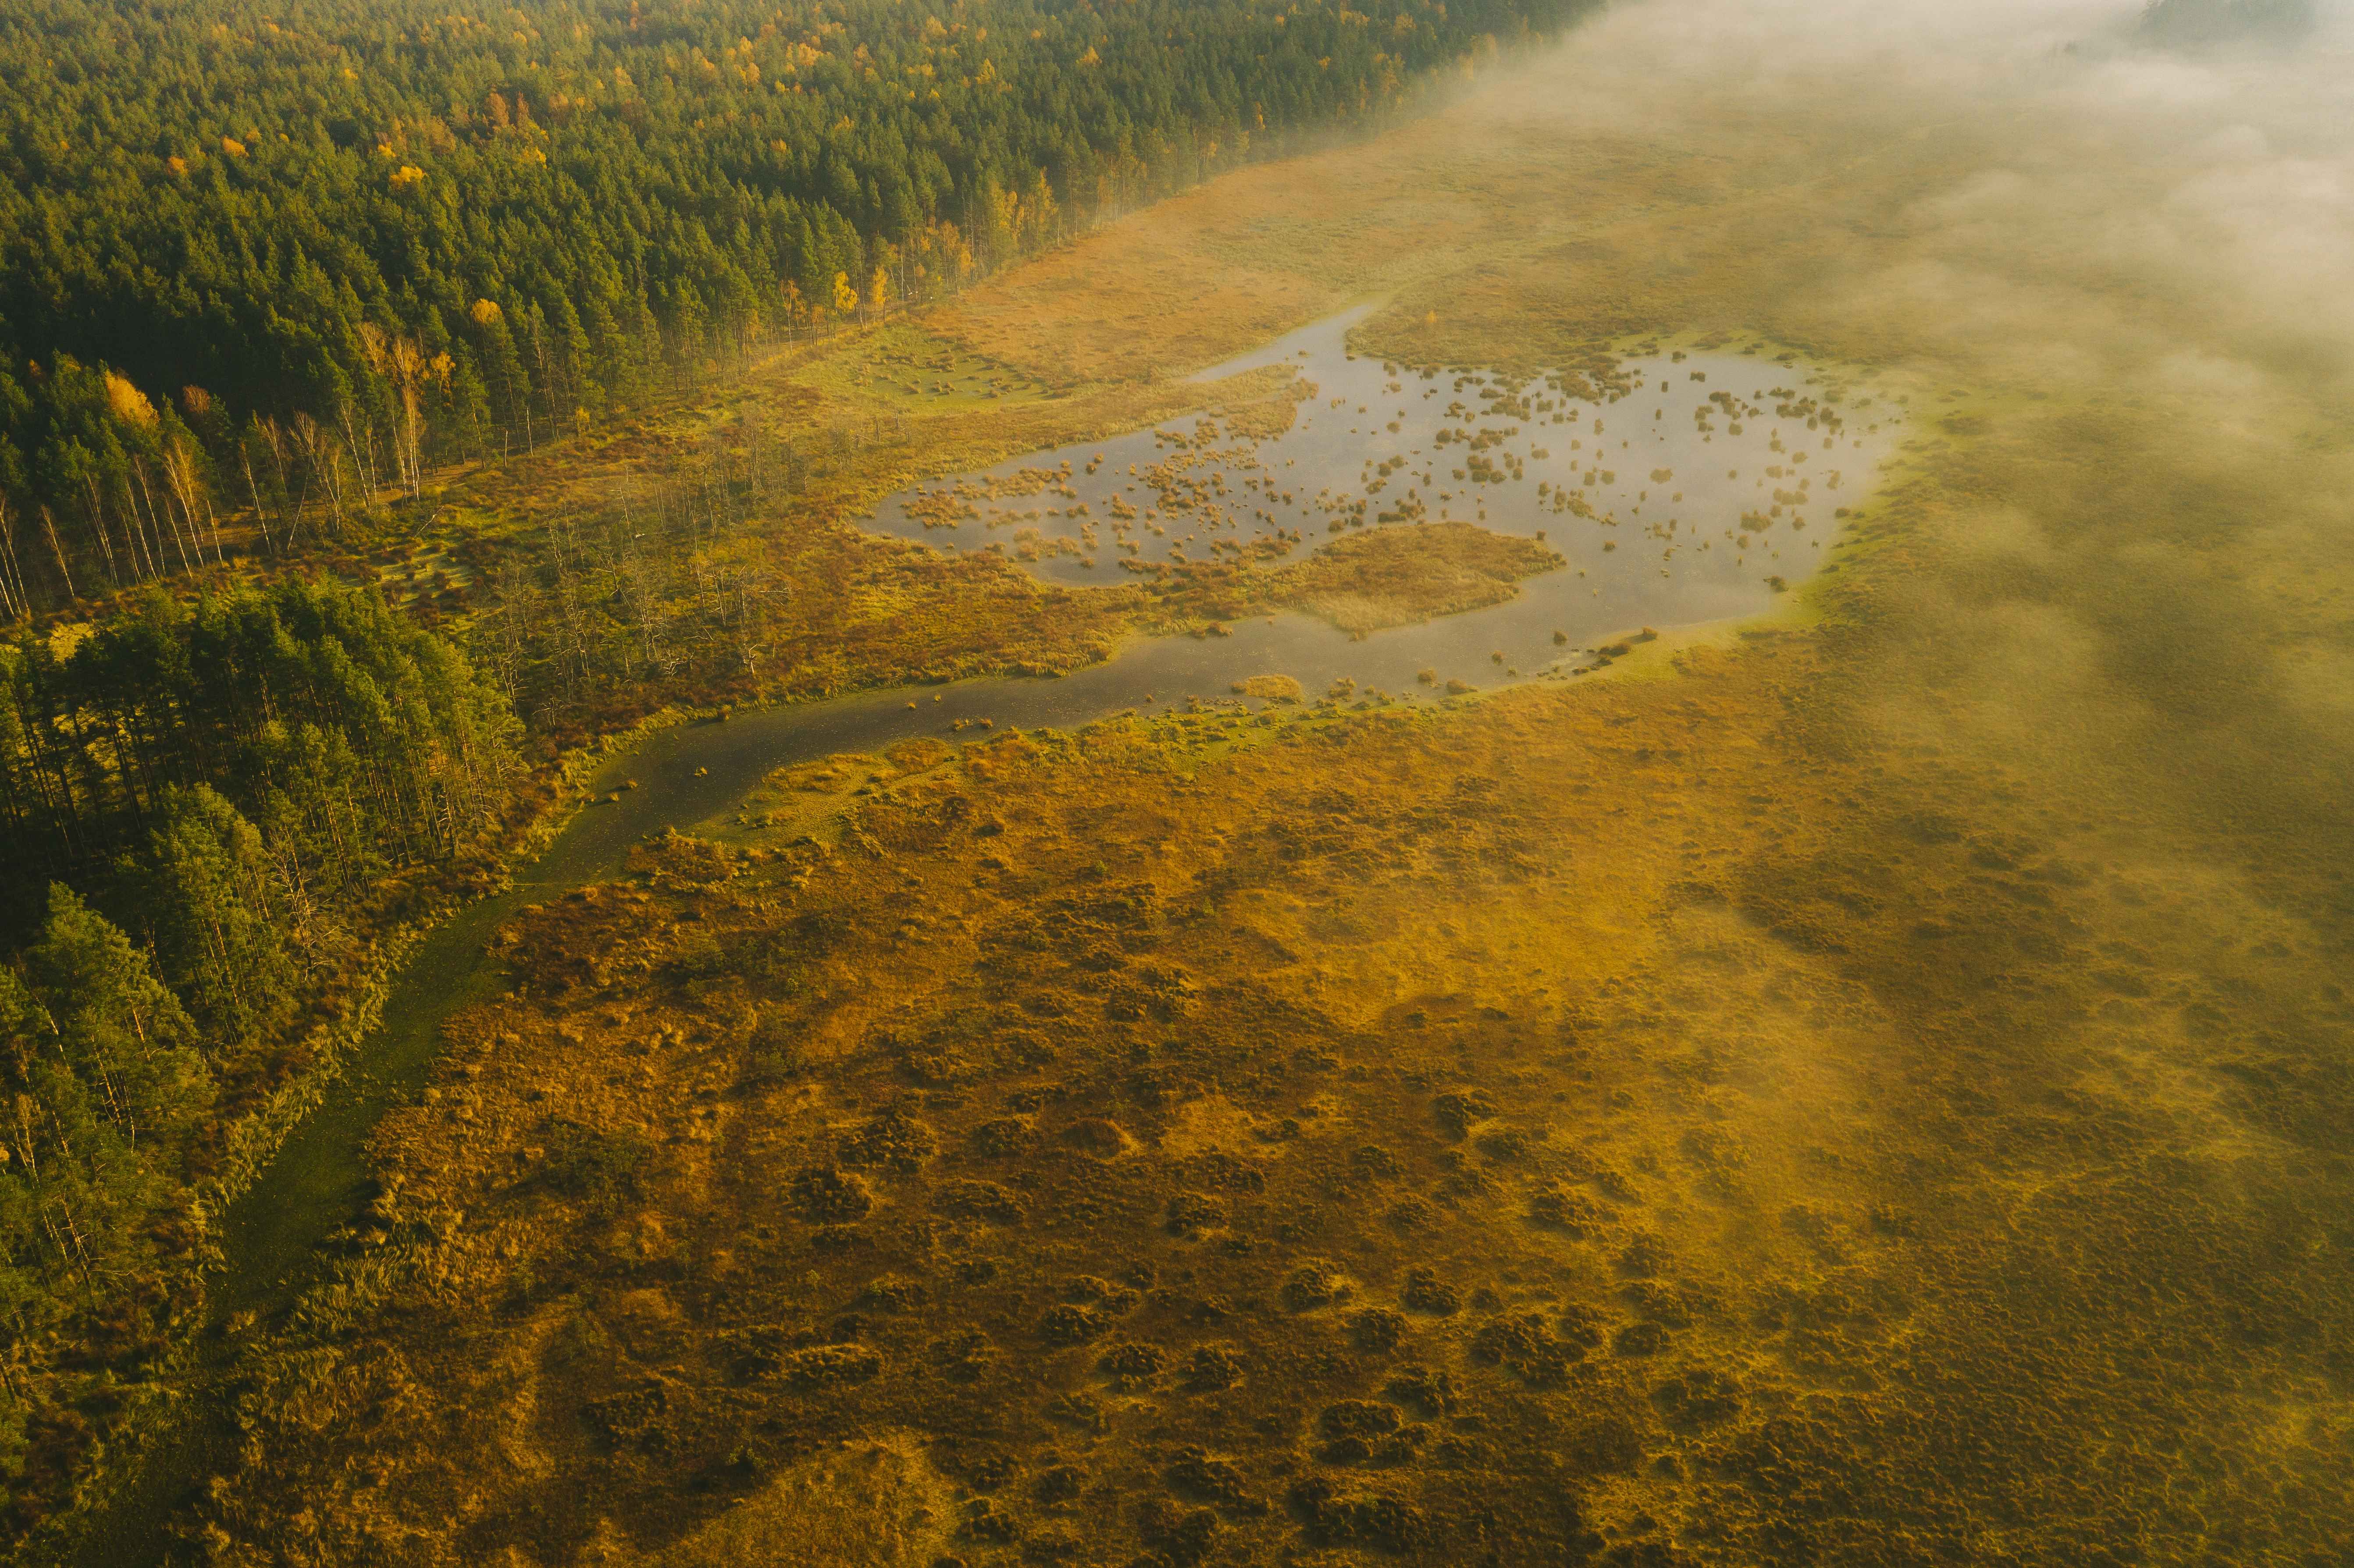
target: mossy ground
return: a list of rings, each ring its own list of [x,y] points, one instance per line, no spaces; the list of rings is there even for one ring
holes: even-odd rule
[[[2344,1428],[2309,1425],[2283,1444],[2253,1380],[2319,1304],[2264,1264],[2317,1177],[2266,1183],[2267,1224],[2214,1192],[2202,1157],[2150,1162],[2182,1115],[2159,1063],[2126,1064],[2136,1037],[2187,1006],[2217,1016],[2275,984],[2285,928],[2217,933],[2193,885],[2119,866],[2099,822],[2003,801],[2017,781],[1949,759],[1924,785],[1892,784],[1825,691],[1839,649],[1774,635],[1734,652],[1693,652],[1679,681],[1511,694],[1446,715],[1119,720],[1072,736],[1010,736],[875,769],[832,844],[741,853],[686,838],[649,847],[631,880],[549,906],[513,928],[514,1000],[454,1020],[445,1086],[380,1135],[384,1196],[349,1272],[300,1315],[311,1352],[261,1360],[255,1459],[227,1522],[254,1540],[286,1528],[270,1499],[314,1510],[331,1555],[430,1518],[460,1558],[561,1561],[596,1542],[693,1539],[810,1457],[913,1431],[945,1479],[941,1551],[1120,1562],[1149,1549],[1254,1562],[1318,1542],[1432,1561],[1554,1562],[1612,1541],[1659,1540],[1738,1561],[1777,1561],[1793,1535],[1843,1561],[1972,1549],[1986,1512],[2014,1509],[2031,1559],[2089,1547],[2152,1497],[2103,1457],[2116,1428],[2064,1413],[2129,1408],[2141,1440],[2264,1454],[2197,1485],[2198,1510],[2290,1537],[2332,1510]],[[2274,1031],[2327,1023],[2284,996],[2264,1009]],[[2135,1526],[2188,1544],[2170,1506]],[[1204,758],[1231,726],[1259,744]]]
[[[648,845],[630,878],[535,910],[511,927],[512,998],[454,1018],[441,1086],[378,1137],[383,1196],[339,1276],[254,1343],[245,1460],[196,1510],[220,1562],[1718,1563],[2318,1563],[2354,1537],[2349,954],[2346,570],[2327,524],[2348,462],[2329,372],[2203,300],[2190,277],[1923,216],[2023,160],[2097,206],[2162,184],[2054,114],[2031,154],[2013,119],[1891,139],[1917,109],[1856,81],[1802,101],[1733,88],[1670,114],[1635,83],[1572,64],[1358,152],[1246,172],[1113,228],[943,314],[931,330],[1054,388],[1129,364],[1197,366],[1367,290],[1396,294],[1369,330],[1384,353],[1557,365],[1625,334],[1729,332],[1906,376],[1934,419],[1787,627],[1646,644],[1608,675],[1409,715],[1373,708],[1136,718],[776,780],[769,835]]]
[[[1518,580],[1562,567],[1564,558],[1540,542],[1454,522],[1384,527],[1343,538],[1304,561],[1278,571],[1268,597],[1272,602],[1289,603],[1351,632],[1363,632],[1484,608],[1516,597]]]

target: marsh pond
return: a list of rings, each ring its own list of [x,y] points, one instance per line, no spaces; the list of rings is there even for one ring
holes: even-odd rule
[[[1155,697],[1225,696],[1235,681],[1263,673],[1289,677],[1317,694],[1334,688],[1399,698],[1575,673],[1609,640],[1638,630],[1753,616],[1820,567],[1845,507],[1863,495],[1902,428],[1903,408],[1867,381],[1751,352],[1652,348],[1617,359],[1614,369],[1516,377],[1476,370],[1415,369],[1351,350],[1349,334],[1374,308],[1369,304],[1319,323],[1195,376],[1214,383],[1282,366],[1291,385],[1273,395],[1099,442],[1055,448],[907,490],[877,507],[867,526],[945,551],[997,551],[1046,581],[1081,587],[1214,568],[1296,570],[1329,545],[1345,551],[1388,529],[1455,525],[1452,537],[1536,544],[1540,559],[1501,586],[1481,580],[1479,552],[1435,548],[1411,568],[1467,580],[1469,593],[1426,583],[1422,605],[1462,609],[1419,615],[1370,601],[1349,582],[1303,588],[1297,608],[1236,620],[1214,660],[1138,649],[1116,662],[1172,665]]]

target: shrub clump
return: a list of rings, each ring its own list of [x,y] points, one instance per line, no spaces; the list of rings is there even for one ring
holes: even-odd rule
[[[1437,1208],[1425,1199],[1408,1194],[1391,1205],[1384,1214],[1384,1221],[1393,1228],[1403,1232],[1426,1228],[1437,1222],[1438,1214]]]
[[[931,1297],[928,1288],[919,1281],[884,1278],[870,1282],[857,1296],[854,1305],[864,1309],[892,1313],[909,1311],[926,1305]]]
[[[779,1368],[787,1382],[794,1387],[812,1390],[854,1385],[871,1381],[882,1369],[881,1357],[870,1348],[855,1344],[813,1346],[783,1358]]]
[[[1379,1494],[1352,1498],[1341,1496],[1332,1482],[1321,1477],[1310,1477],[1293,1485],[1287,1499],[1314,1543],[1320,1546],[1364,1545],[1393,1555],[1411,1550],[1427,1532],[1422,1510],[1392,1494]]]
[[[1243,1380],[1244,1360],[1235,1351],[1221,1346],[1202,1346],[1195,1349],[1186,1363],[1182,1384],[1190,1393],[1202,1393],[1224,1392],[1235,1386]]]
[[[1479,1151],[1490,1160],[1500,1163],[1511,1163],[1525,1160],[1531,1146],[1525,1134],[1514,1128],[1498,1128],[1481,1134],[1475,1142]]]
[[[1495,1115],[1497,1107],[1491,1097],[1482,1091],[1473,1089],[1439,1095],[1433,1102],[1434,1118],[1449,1141],[1461,1141],[1474,1123]]]
[[[1557,1388],[1566,1382],[1569,1367],[1585,1357],[1583,1348],[1558,1340],[1539,1314],[1525,1313],[1501,1318],[1484,1325],[1473,1337],[1469,1350],[1474,1360],[1483,1364],[1501,1366],[1533,1387]]]
[[[1193,1499],[1235,1510],[1247,1509],[1253,1500],[1246,1487],[1243,1473],[1232,1462],[1214,1457],[1199,1446],[1190,1446],[1180,1450],[1166,1472],[1171,1485],[1182,1494]]]
[[[1534,1224],[1580,1240],[1595,1236],[1607,1222],[1607,1215],[1601,1206],[1581,1194],[1548,1188],[1534,1194],[1529,1203],[1529,1220]]]
[[[1320,1415],[1320,1429],[1328,1441],[1318,1454],[1322,1462],[1338,1465],[1377,1464],[1391,1465],[1411,1460],[1426,1435],[1422,1428],[1407,1426],[1398,1408],[1383,1401],[1346,1400],[1327,1407]]]
[[[1730,1376],[1707,1369],[1690,1369],[1664,1381],[1651,1391],[1650,1398],[1670,1425],[1689,1430],[1718,1423],[1735,1415],[1743,1404],[1738,1385]]]
[[[1395,1350],[1402,1341],[1407,1320],[1398,1312],[1384,1308],[1367,1308],[1350,1314],[1347,1320],[1352,1345],[1363,1353],[1385,1354]]]
[[[1017,1117],[1004,1117],[987,1121],[973,1130],[969,1145],[974,1153],[984,1158],[1008,1158],[1026,1152],[1033,1140],[1033,1127],[1027,1119]]]
[[[1142,1295],[1138,1289],[1097,1277],[1082,1275],[1072,1277],[1063,1292],[1066,1298],[1119,1314],[1129,1312],[1141,1304]]]
[[[1382,1393],[1384,1398],[1411,1409],[1426,1420],[1454,1414],[1458,1404],[1451,1380],[1445,1372],[1434,1372],[1425,1367],[1417,1365],[1403,1368],[1384,1384]]]
[[[1067,1348],[1086,1344],[1102,1336],[1110,1327],[1110,1317],[1098,1309],[1083,1304],[1062,1303],[1049,1308],[1041,1317],[1039,1330],[1042,1338],[1050,1345]]]
[[[789,1188],[789,1197],[792,1209],[808,1222],[817,1224],[844,1224],[863,1219],[873,1210],[873,1196],[863,1181],[833,1166],[808,1166],[797,1172]]]
[[[1159,1560],[1185,1568],[1203,1563],[1211,1553],[1221,1525],[1215,1514],[1208,1510],[1184,1510],[1163,1497],[1149,1499],[1140,1510],[1140,1531],[1152,1555],[1144,1561]]]
[[[585,1414],[611,1446],[652,1450],[667,1446],[673,1426],[670,1387],[659,1381],[650,1381],[612,1394],[588,1401]]]
[[[1136,1393],[1150,1385],[1166,1365],[1166,1357],[1159,1348],[1145,1342],[1123,1341],[1109,1348],[1098,1360],[1097,1368],[1119,1391],[1126,1393]]]
[[[1164,1212],[1164,1230],[1172,1236],[1191,1238],[1225,1224],[1229,1215],[1225,1205],[1217,1200],[1200,1193],[1181,1191],[1171,1196]]]
[[[744,1036],[744,1054],[738,1075],[739,1086],[748,1090],[777,1087],[800,1078],[807,1065],[798,1029],[779,1012],[769,1010],[760,1014]]]
[[[1280,1297],[1287,1309],[1295,1313],[1303,1313],[1331,1305],[1347,1292],[1348,1287],[1342,1277],[1330,1266],[1321,1262],[1310,1261],[1294,1269],[1285,1281]]]
[[[1427,1268],[1419,1267],[1407,1270],[1401,1294],[1401,1303],[1407,1310],[1432,1316],[1451,1316],[1459,1310],[1462,1304],[1460,1293]]]
[[[1319,1417],[1319,1427],[1327,1437],[1353,1436],[1385,1436],[1399,1430],[1404,1424],[1400,1411],[1394,1405],[1380,1401],[1345,1400],[1326,1407]]]
[[[1026,1216],[1026,1207],[1017,1194],[997,1183],[970,1180],[953,1181],[943,1188],[935,1201],[936,1211],[949,1217],[975,1220],[1000,1225],[1014,1225]]]
[[[937,1152],[937,1139],[930,1128],[896,1107],[875,1117],[841,1139],[838,1152],[843,1164],[868,1169],[878,1169],[912,1173]]]
[[[1613,1352],[1621,1357],[1647,1357],[1663,1351],[1669,1345],[1669,1332],[1666,1327],[1653,1320],[1643,1319],[1627,1324],[1618,1330],[1612,1340]]]

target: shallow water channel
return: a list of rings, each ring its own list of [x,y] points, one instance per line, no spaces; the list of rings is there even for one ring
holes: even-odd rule
[[[1629,361],[1617,400],[1469,373],[1426,376],[1348,353],[1345,338],[1362,309],[1311,326],[1200,377],[1287,362],[1318,389],[1288,433],[1255,440],[1204,419],[1032,456],[907,493],[880,507],[873,526],[946,548],[1019,546],[1015,535],[1034,527],[1033,571],[1071,584],[1119,580],[1114,559],[1207,558],[1212,542],[1298,532],[1299,559],[1364,507],[1365,524],[1399,505],[1545,539],[1568,559],[1504,605],[1356,638],[1299,613],[1239,621],[1223,637],[1138,640],[1108,662],[1062,678],[981,680],[758,711],[663,731],[599,771],[596,789],[637,786],[578,815],[507,891],[468,906],[419,943],[387,1000],[379,1029],[218,1226],[223,1266],[209,1283],[206,1332],[177,1421],[70,1556],[82,1563],[147,1564],[174,1558],[162,1524],[209,1474],[235,1461],[233,1318],[280,1312],[323,1272],[323,1245],[371,1199],[364,1148],[379,1118],[425,1088],[446,1016],[503,985],[485,942],[518,906],[618,873],[630,846],[650,833],[716,822],[778,767],[990,721],[1002,727],[1071,727],[1123,709],[1196,696],[1227,703],[1232,683],[1252,674],[1288,673],[1314,694],[1338,680],[1414,697],[1421,669],[1485,685],[1564,673],[1586,661],[1584,646],[1618,632],[1755,613],[1772,599],[1771,576],[1795,585],[1830,546],[1834,496],[1860,496],[1898,425],[1868,388],[1840,388],[1840,429],[1785,411],[1830,391],[1802,371],[1755,356],[1710,353]],[[952,529],[925,524],[920,495],[989,487],[1034,489],[982,501]],[[1479,450],[1494,482],[1454,478],[1483,429],[1499,433]],[[1395,461],[1386,484],[1368,496],[1378,465]],[[1583,499],[1587,516],[1555,499],[1563,488]],[[1138,515],[1115,531],[1114,498]]]

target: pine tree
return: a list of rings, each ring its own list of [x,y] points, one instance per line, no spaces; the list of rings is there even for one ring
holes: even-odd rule
[[[63,885],[52,885],[41,939],[24,954],[27,977],[51,1025],[56,1054],[84,1088],[116,1136],[129,1148],[169,1143],[198,1117],[211,1100],[210,1076],[196,1046],[196,1031],[185,1011],[123,933]]]
[[[293,970],[272,906],[272,864],[259,831],[208,784],[168,790],[159,803],[159,823],[152,836],[147,881],[151,895],[145,905],[161,969],[202,1029],[217,1057],[249,1047],[282,1019],[291,1001]]]

